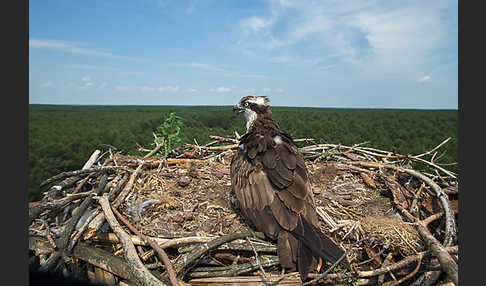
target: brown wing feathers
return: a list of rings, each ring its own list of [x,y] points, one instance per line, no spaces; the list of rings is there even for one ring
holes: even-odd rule
[[[343,252],[336,245],[319,230],[317,216],[315,212],[313,199],[304,160],[297,147],[285,133],[247,133],[240,139],[243,146],[235,155],[231,164],[232,184],[244,215],[256,228],[277,241],[280,261],[283,267],[293,270],[297,268],[303,280],[318,263],[318,257],[335,262]],[[274,140],[275,136],[279,136],[281,140]]]

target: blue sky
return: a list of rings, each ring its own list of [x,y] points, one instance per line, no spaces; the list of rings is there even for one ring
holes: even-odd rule
[[[458,109],[458,0],[405,1],[341,0],[324,1],[288,0],[218,0],[160,0],[114,1],[30,0],[29,5],[29,103],[54,104],[176,105],[233,105],[244,95],[268,95],[273,105],[356,108],[437,108]]]

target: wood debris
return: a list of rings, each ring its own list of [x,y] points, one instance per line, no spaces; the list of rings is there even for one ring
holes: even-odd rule
[[[41,201],[29,203],[29,247],[32,264],[40,270],[57,272],[84,280],[111,285],[210,285],[249,284],[302,285],[297,273],[282,274],[276,251],[276,242],[270,240],[260,233],[253,232],[239,214],[238,204],[231,190],[229,164],[239,142],[233,137],[210,136],[215,141],[206,146],[186,145],[178,148],[167,158],[148,156],[133,156],[105,152],[95,151],[81,170],[65,172],[48,179],[40,185],[46,191]],[[322,265],[319,273],[315,272],[310,276],[321,284],[390,285],[436,285],[453,282],[457,285],[458,233],[458,175],[426,159],[433,151],[414,156],[395,153],[357,145],[349,146],[330,144],[304,145],[316,142],[311,139],[298,140],[308,168],[322,230],[346,250],[344,258],[350,267]],[[442,148],[448,139],[432,150]],[[421,166],[420,170],[412,169],[412,164]]]

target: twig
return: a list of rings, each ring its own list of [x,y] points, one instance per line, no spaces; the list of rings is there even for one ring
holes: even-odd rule
[[[390,252],[385,258],[381,266],[382,268],[391,264],[392,264],[393,257],[393,253]],[[378,280],[377,281],[379,285],[384,284],[385,274],[383,274],[378,276]],[[393,272],[390,272],[390,276],[396,281],[396,277],[394,276]]]
[[[58,248],[50,232],[49,226],[45,220],[44,219],[40,219],[41,222],[44,226],[46,230],[45,236],[46,236],[49,242],[54,249],[54,250],[58,250]]]
[[[128,182],[125,186],[124,188],[113,202],[113,207],[118,208],[118,207],[125,199],[132,189],[135,182],[136,178],[141,170],[143,165],[141,164],[139,164],[135,171],[132,173]]]
[[[191,252],[178,258],[173,265],[176,273],[178,274],[187,266],[207,252],[215,248],[224,243],[238,239],[244,238],[248,236],[252,236],[254,234],[251,232],[237,232],[239,233],[234,233],[222,236],[214,239],[209,242],[203,243]]]
[[[106,218],[112,229],[118,237],[123,247],[123,251],[125,258],[130,266],[130,271],[139,283],[143,285],[153,286],[158,285],[166,285],[158,279],[143,265],[129,236],[118,223],[111,209],[108,198],[108,194],[104,194],[103,196],[97,198],[102,208]]]
[[[145,235],[139,232],[136,228],[131,225],[127,219],[116,210],[116,208],[112,207],[113,212],[131,231],[144,240],[155,250],[160,260],[162,260],[165,266],[171,282],[173,286],[178,286],[179,284],[171,263],[170,260],[164,250],[154,241]]]
[[[70,237],[77,223],[88,207],[93,201],[93,197],[89,196],[83,201],[71,218],[64,229],[62,235],[57,244],[59,249],[51,255],[45,264],[41,266],[40,271],[48,271],[53,269],[57,264],[60,258],[67,255],[68,245]],[[100,180],[99,184],[96,191],[100,195],[106,185],[107,181],[107,176],[105,173]]]
[[[83,170],[91,168],[91,167],[97,160],[101,152],[100,150],[95,150],[87,161],[83,166],[82,168]]]
[[[449,137],[446,139],[441,143],[435,147],[431,150],[419,155],[414,156],[415,158],[419,158],[432,153],[439,149],[441,147],[448,142],[451,138],[452,137]]]
[[[64,229],[63,233],[58,243],[59,250],[53,253],[49,258],[45,264],[40,267],[39,271],[48,271],[53,269],[56,265],[60,258],[63,256],[69,241],[72,232],[77,222],[88,206],[92,202],[93,198],[88,196],[78,208],[75,214],[73,215]]]
[[[89,223],[102,211],[98,208],[92,212],[83,224],[78,230],[74,232],[74,234],[71,239],[68,246],[68,252],[71,252],[74,247],[82,235],[84,231],[85,231],[89,224]]]
[[[222,277],[232,277],[258,269],[260,264],[262,267],[266,267],[280,264],[278,256],[266,256],[264,257],[260,257],[258,261],[253,261],[245,263],[237,264],[221,267],[199,267],[195,268],[190,272],[188,273],[188,277],[193,278]],[[267,283],[273,283],[272,279],[267,278]],[[292,276],[297,274],[293,273],[292,272]]]
[[[51,183],[55,181],[70,177],[84,175],[97,172],[100,172],[105,171],[103,172],[111,171],[119,169],[129,170],[127,167],[123,166],[106,166],[102,167],[94,167],[86,169],[82,169],[80,170],[63,172],[48,179],[44,181],[40,184],[40,188]]]
[[[53,201],[44,201],[40,203],[29,209],[29,220],[28,224],[29,226],[32,222],[34,220],[43,212],[47,209],[51,210],[49,211],[54,211],[60,209],[64,207],[72,201],[78,199],[88,196],[94,192],[90,191],[88,192],[80,193],[67,195],[63,198]]]
[[[240,142],[236,139],[229,138],[218,136],[210,135],[209,137],[213,139],[215,139],[221,142],[228,142],[236,144],[237,144]]]
[[[164,143],[163,142],[161,143],[157,142],[157,137],[155,133],[154,132],[152,133],[154,137],[154,142],[156,146],[154,149],[149,151],[143,158],[148,158],[152,156],[158,152],[163,146]],[[166,140],[164,138],[160,138],[164,141]]]
[[[267,275],[262,266],[260,262],[258,254],[255,248],[249,238],[250,237],[246,237],[247,242],[248,242],[252,249],[254,253],[257,264],[258,265],[263,276],[264,280],[267,280]]]
[[[418,271],[421,265],[421,264],[423,256],[424,255],[418,254],[417,264],[414,270],[404,277],[397,281],[393,281],[383,284],[384,285],[389,286],[398,285],[414,276]]]
[[[415,215],[417,218],[419,214],[418,211],[419,211],[417,206],[417,202],[421,194],[423,189],[424,189],[425,185],[426,184],[422,183],[418,190],[415,194],[409,210],[410,212],[415,214]]]
[[[359,162],[349,162],[352,164],[357,164],[363,166],[373,167],[380,168],[387,168],[395,170],[401,172],[407,173],[421,180],[431,187],[440,201],[445,213],[446,219],[445,231],[444,246],[449,246],[453,244],[457,236],[457,232],[454,214],[453,210],[452,210],[447,196],[441,189],[438,185],[429,178],[421,173],[415,170],[399,167],[393,165],[371,162],[357,161]]]
[[[363,241],[363,239],[357,241],[345,251],[337,261],[333,264],[324,272],[313,279],[304,283],[303,282],[303,286],[315,283],[323,278],[325,278],[329,272],[333,269],[345,258],[349,251],[351,249]]]
[[[418,231],[427,245],[430,249],[432,253],[439,261],[443,270],[454,283],[456,285],[458,285],[458,267],[456,263],[449,254],[446,250],[439,242],[428,230],[426,226],[423,222],[419,221],[415,225]]]

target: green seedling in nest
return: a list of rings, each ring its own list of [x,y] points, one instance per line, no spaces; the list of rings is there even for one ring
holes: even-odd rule
[[[181,145],[182,141],[180,137],[180,133],[182,125],[183,125],[181,117],[177,116],[174,112],[170,112],[166,117],[163,123],[156,129],[155,134],[156,135],[155,142],[158,144],[162,145],[161,152],[160,150],[159,155],[167,156],[174,148]]]

